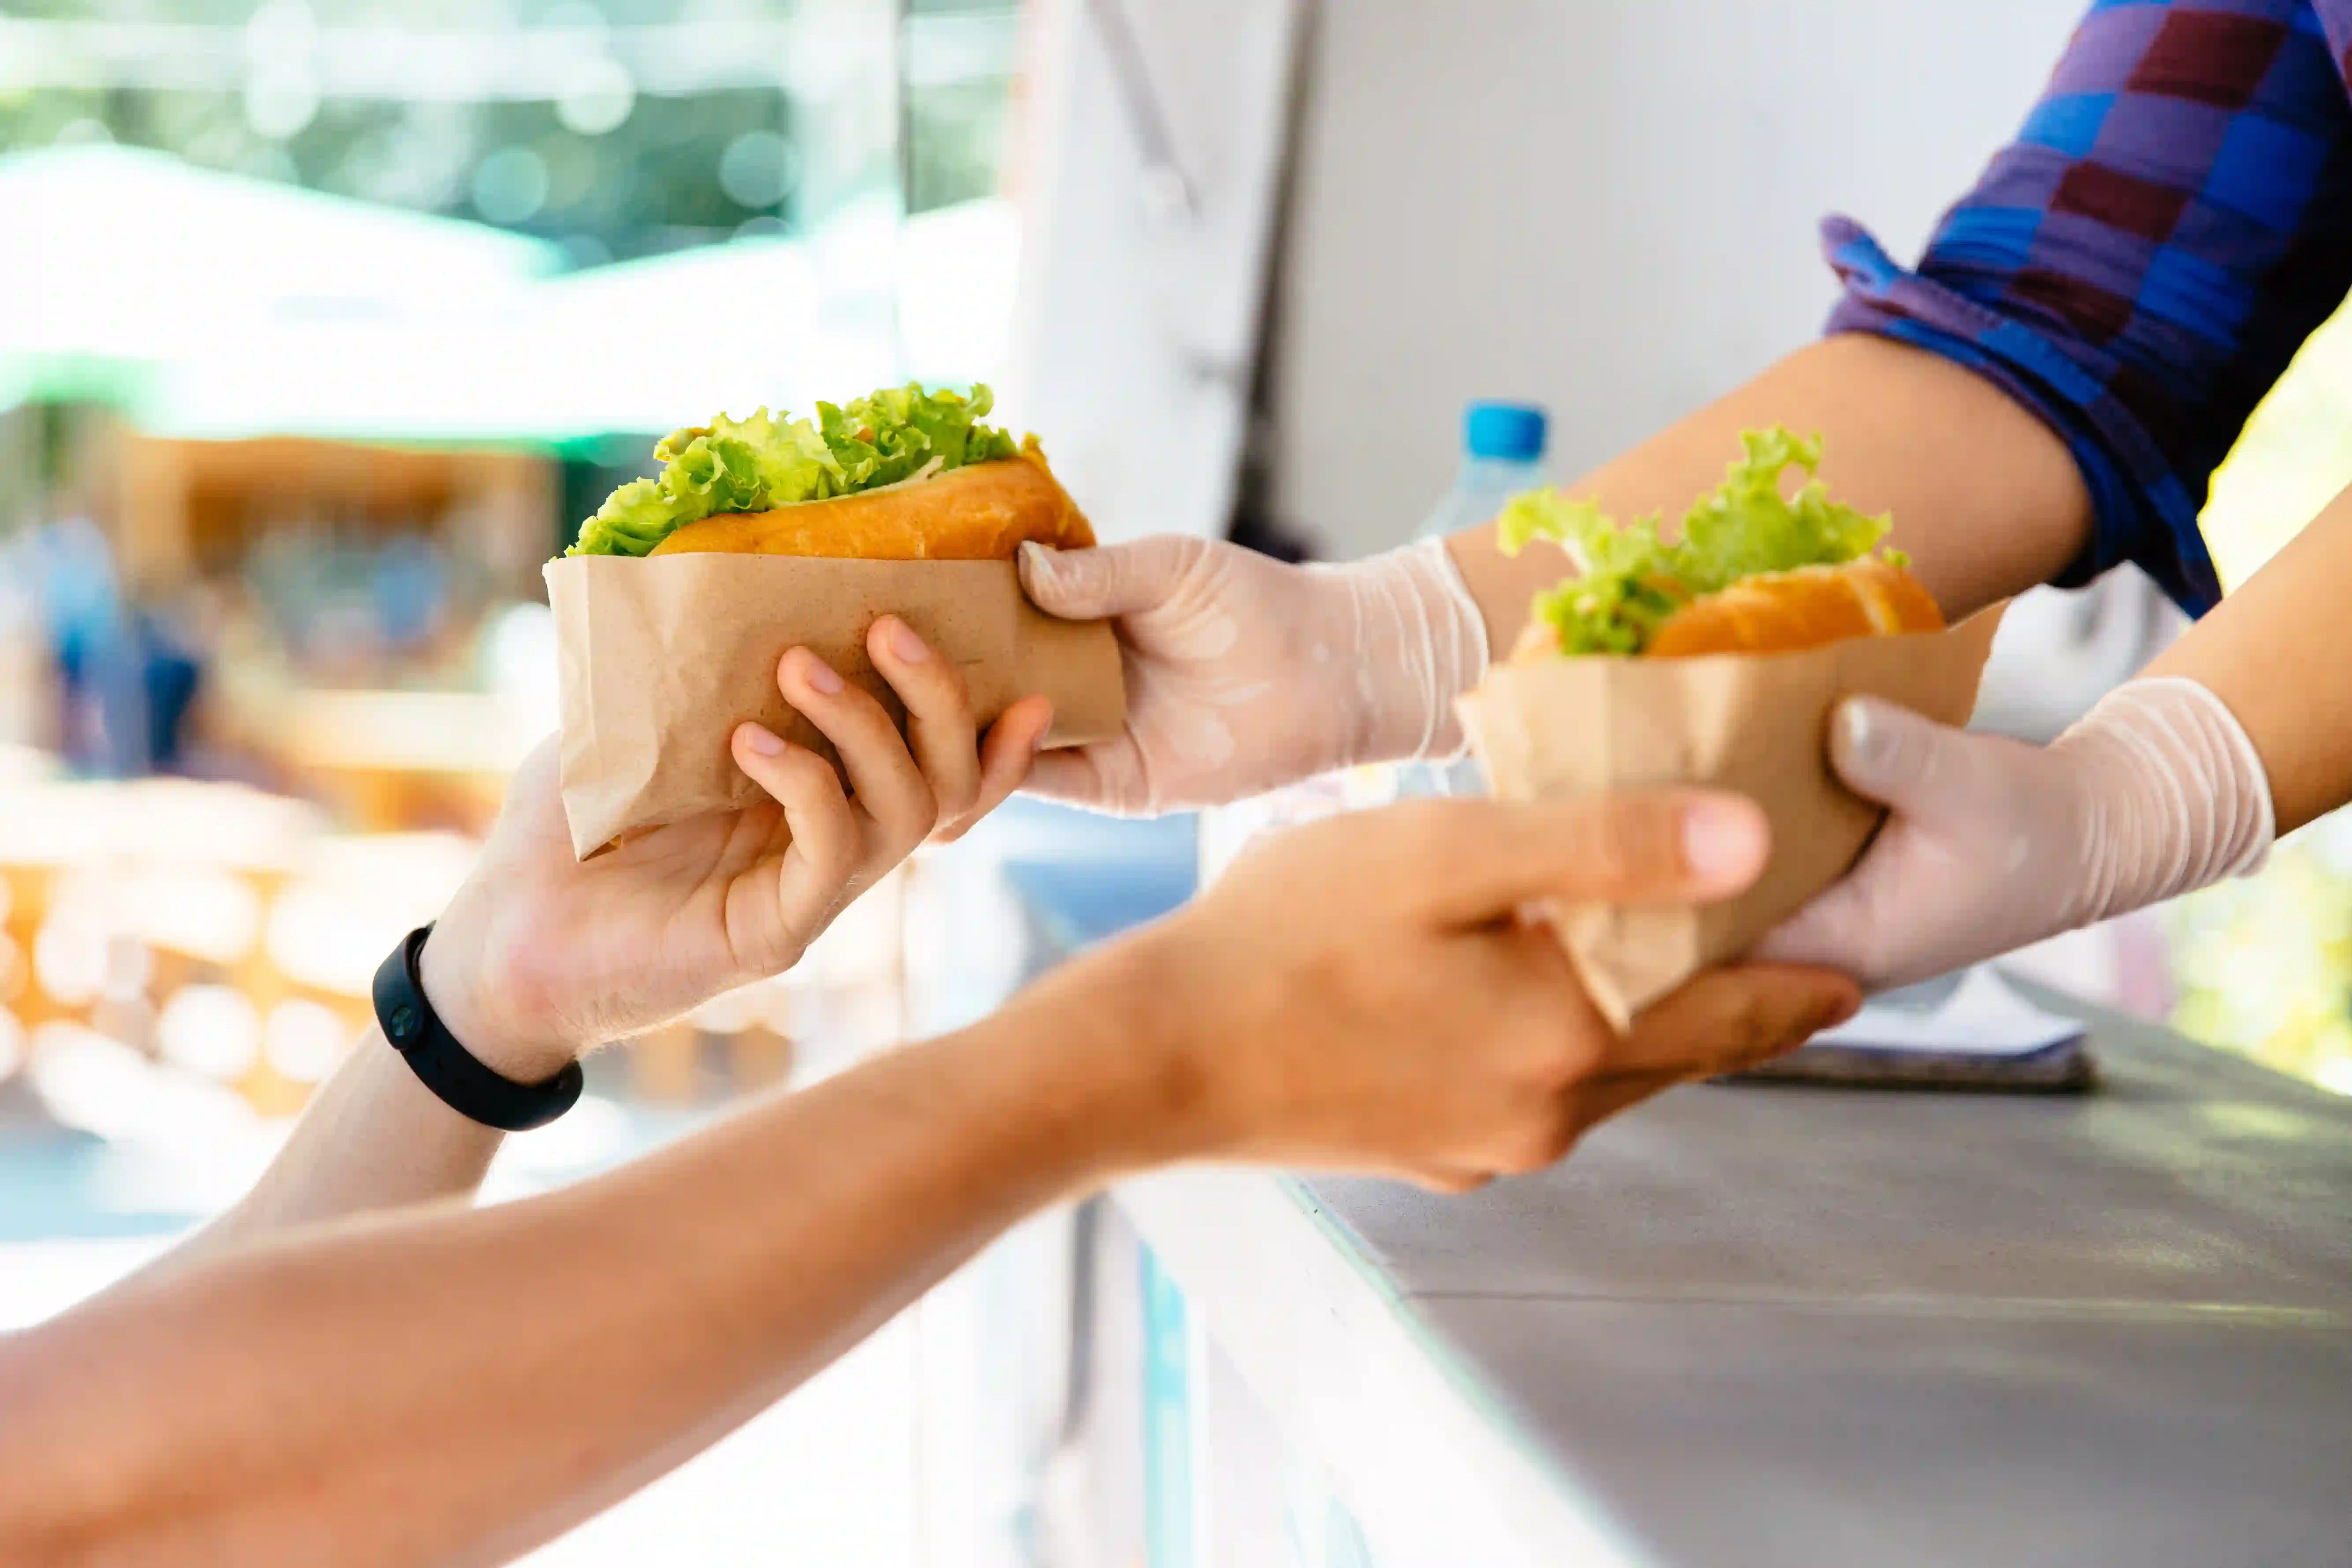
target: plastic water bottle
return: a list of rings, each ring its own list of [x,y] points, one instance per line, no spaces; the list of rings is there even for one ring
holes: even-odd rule
[[[1511,497],[1546,484],[1547,416],[1542,408],[1520,404],[1479,401],[1466,407],[1463,428],[1463,459],[1453,484],[1415,534],[1415,541],[1444,537],[1491,521]],[[1396,792],[1401,795],[1473,795],[1485,793],[1485,780],[1475,757],[1466,755],[1451,765],[1415,763],[1398,768]]]
[[[1493,518],[1512,496],[1545,484],[1548,419],[1544,410],[1534,405],[1480,401],[1468,405],[1464,417],[1462,463],[1452,486],[1414,535],[1417,541],[1447,535],[1475,527]]]

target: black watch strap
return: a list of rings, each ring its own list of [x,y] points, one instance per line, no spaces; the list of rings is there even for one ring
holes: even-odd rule
[[[479,1061],[448,1031],[425,997],[419,975],[419,957],[433,929],[429,924],[411,932],[378,968],[373,985],[373,1010],[387,1039],[426,1087],[456,1111],[481,1124],[514,1132],[546,1125],[572,1108],[582,1093],[584,1073],[576,1060],[542,1083],[526,1084],[509,1079]]]

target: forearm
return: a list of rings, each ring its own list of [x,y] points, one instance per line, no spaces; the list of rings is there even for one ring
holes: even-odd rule
[[[313,1098],[286,1144],[246,1197],[153,1267],[167,1270],[288,1227],[317,1224],[372,1211],[474,1194],[503,1142],[504,1134],[453,1110],[427,1088],[373,1023],[341,1067]],[[556,1073],[572,1056],[572,1047],[499,1027],[481,1005],[482,984],[474,972],[450,961],[479,955],[481,940],[466,923],[467,900],[461,895],[425,951],[425,992],[445,1022],[484,1065],[519,1081],[537,1081]]]
[[[1867,512],[1893,512],[1893,543],[1911,553],[1916,573],[1953,618],[2053,578],[2080,552],[2091,525],[2090,500],[2071,454],[2049,427],[1991,383],[1935,354],[1864,334],[1832,337],[1800,350],[1740,388],[1564,489],[1622,520],[1661,511],[1671,524],[1696,497],[1718,482],[1743,430],[1775,425],[1826,437],[1822,478],[1838,498]],[[1560,554],[1541,545],[1511,559],[1498,552],[1490,524],[1454,538],[1454,559],[1478,604],[1497,657],[1516,642],[1532,595],[1563,574]]]
[[[1033,1010],[887,1058],[797,1096],[773,1100],[640,1164],[571,1190],[494,1209],[413,1211],[279,1238],[120,1290],[0,1350],[0,1556],[9,1560],[413,1563],[495,1560],[551,1534],[703,1446],[820,1367],[1022,1214],[1100,1178],[1130,1150],[1121,1040],[1073,1038],[1089,1011],[1063,1009],[1046,1039]]]
[[[157,1266],[173,1268],[280,1230],[378,1210],[472,1194],[478,1187],[505,1135],[451,1110],[421,1080],[372,1025],[343,1065],[314,1096],[286,1144],[249,1194]]]
[[[2193,679],[2219,697],[2243,728],[2267,772],[2278,831],[2284,834],[2352,800],[2352,621],[2342,610],[2342,585],[2352,582],[2352,490],[2332,501],[2296,540],[2156,660],[2147,674]]]

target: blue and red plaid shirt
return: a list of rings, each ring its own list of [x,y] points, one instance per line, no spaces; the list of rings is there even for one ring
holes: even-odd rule
[[[2211,608],[2221,591],[2196,520],[2212,473],[2303,342],[2346,298],[2352,265],[2352,0],[2100,0],[2086,16],[2016,142],[1995,156],[1976,187],[1946,215],[1916,270],[1900,269],[1860,226],[1840,216],[1823,224],[1823,247],[1846,285],[1828,330],[1872,331],[1932,350],[1993,379],[2034,411],[2070,445],[2095,501],[2095,540],[2065,580],[2077,583],[2126,561],[2138,563],[2191,615]]]

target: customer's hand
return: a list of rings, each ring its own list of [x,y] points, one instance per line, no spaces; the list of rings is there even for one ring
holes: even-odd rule
[[[1911,984],[2203,886],[2259,865],[2273,836],[2271,793],[2260,759],[2237,721],[2208,689],[2183,679],[2130,681],[2055,742],[2045,748],[1948,728],[1884,701],[1854,698],[1841,705],[1832,725],[1830,753],[1835,771],[1854,792],[1891,807],[1891,815],[1855,870],[1761,943],[1759,957],[1840,968],[1873,988]]]
[[[483,855],[428,941],[421,963],[427,994],[459,1040],[495,1068],[525,1081],[550,1076],[582,1051],[677,1016],[725,989],[787,970],[843,909],[935,832],[950,835],[993,808],[1022,783],[1051,717],[1044,698],[1014,703],[979,742],[961,674],[895,617],[883,617],[867,636],[868,655],[907,706],[909,731],[903,740],[880,704],[803,648],[786,654],[776,674],[782,695],[835,745],[852,790],[822,757],[748,722],[732,735],[732,757],[771,798],[646,832],[584,862],[574,861],[559,795],[555,745],[543,744],[519,772]]]
[[[1620,1038],[1584,996],[1552,931],[1515,913],[1540,896],[1652,903],[1711,902],[1750,884],[1766,861],[1768,831],[1760,810],[1740,797],[1675,791],[1518,806],[1471,799],[1420,802],[1331,819],[1285,835],[1244,858],[1201,900],[1167,922],[1089,955],[1041,984],[1024,1005],[1070,1016],[1110,1016],[1126,1061],[1154,1077],[1158,1110],[1131,1142],[1138,1162],[1203,1157],[1376,1171],[1452,1190],[1556,1161],[1595,1122],[1680,1080],[1750,1066],[1848,1016],[1859,999],[1852,982],[1824,971],[1756,965],[1707,973],[1652,1007]]]
[[[1020,566],[1026,593],[1044,610],[1069,619],[1114,617],[1126,662],[1129,714],[1126,734],[1108,742],[1040,758],[1029,787],[1043,795],[1118,815],[1146,815],[1230,802],[1340,766],[1458,752],[1462,739],[1452,700],[1480,679],[1487,664],[1485,624],[1441,543],[1433,542],[1341,567],[1290,566],[1229,543],[1165,536],[1095,550],[1062,552],[1024,545]]]

